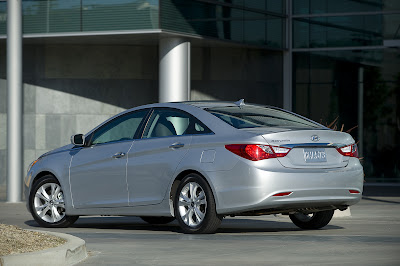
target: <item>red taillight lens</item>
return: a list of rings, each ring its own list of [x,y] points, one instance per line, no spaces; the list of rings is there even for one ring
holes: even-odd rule
[[[283,193],[279,193],[272,195],[274,196],[278,196],[279,197],[291,195],[293,192],[281,192]]]
[[[284,157],[291,149],[279,147],[267,145],[245,144],[231,144],[229,145],[225,145],[225,148],[230,151],[244,158],[254,161],[279,157]]]
[[[338,148],[337,147],[338,152],[344,156],[355,157],[359,158],[358,157],[358,149],[356,144],[352,144],[354,145],[349,145],[344,147]]]

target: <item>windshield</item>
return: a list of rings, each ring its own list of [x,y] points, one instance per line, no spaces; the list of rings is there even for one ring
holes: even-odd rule
[[[236,106],[225,106],[223,107],[207,108],[206,110],[232,126],[239,129],[244,128],[267,127],[280,127],[302,129],[321,128],[321,125],[285,111],[268,107],[256,106],[243,106],[240,108]]]

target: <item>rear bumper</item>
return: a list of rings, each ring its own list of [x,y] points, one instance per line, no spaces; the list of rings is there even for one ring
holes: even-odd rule
[[[217,211],[220,214],[239,214],[245,212],[258,211],[265,210],[265,212],[276,213],[300,209],[329,209],[344,208],[347,206],[353,205],[361,200],[363,188],[363,170],[357,158],[352,158],[346,167],[334,169],[311,170],[301,169],[291,169],[283,168],[277,161],[273,159],[262,162],[248,162],[241,159],[231,171],[208,172],[207,174],[212,181],[214,193],[216,197]],[[291,194],[286,196],[274,196],[276,193],[291,192]],[[350,193],[350,190],[355,190],[361,193]]]

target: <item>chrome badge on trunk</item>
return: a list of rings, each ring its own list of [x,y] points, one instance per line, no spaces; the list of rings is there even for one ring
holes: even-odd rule
[[[324,148],[304,148],[303,151],[304,158],[306,163],[316,163],[327,162],[326,156],[326,152]]]

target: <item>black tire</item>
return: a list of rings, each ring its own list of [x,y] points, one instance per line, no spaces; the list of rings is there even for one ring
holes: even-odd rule
[[[64,197],[62,189],[59,182],[54,176],[50,175],[44,176],[34,183],[29,197],[29,208],[32,215],[36,222],[40,225],[44,227],[57,228],[63,227],[67,227],[73,224],[80,216],[69,216],[65,214]],[[40,215],[39,211],[35,209],[40,207],[45,210],[43,210]],[[45,193],[47,197],[43,194]]]
[[[183,178],[177,189],[174,201],[174,210],[175,216],[184,233],[197,234],[210,234],[215,233],[222,221],[222,216],[217,215],[214,196],[207,182],[198,174],[192,173]],[[193,193],[192,196],[191,189]]]
[[[146,216],[141,216],[140,218],[144,221],[150,224],[167,224],[175,220],[175,217],[164,217]]]
[[[309,214],[308,215],[301,213],[290,214],[289,216],[293,223],[300,228],[305,229],[319,229],[327,225],[331,220],[333,216],[334,212],[334,210],[328,210],[326,211],[322,211]]]

